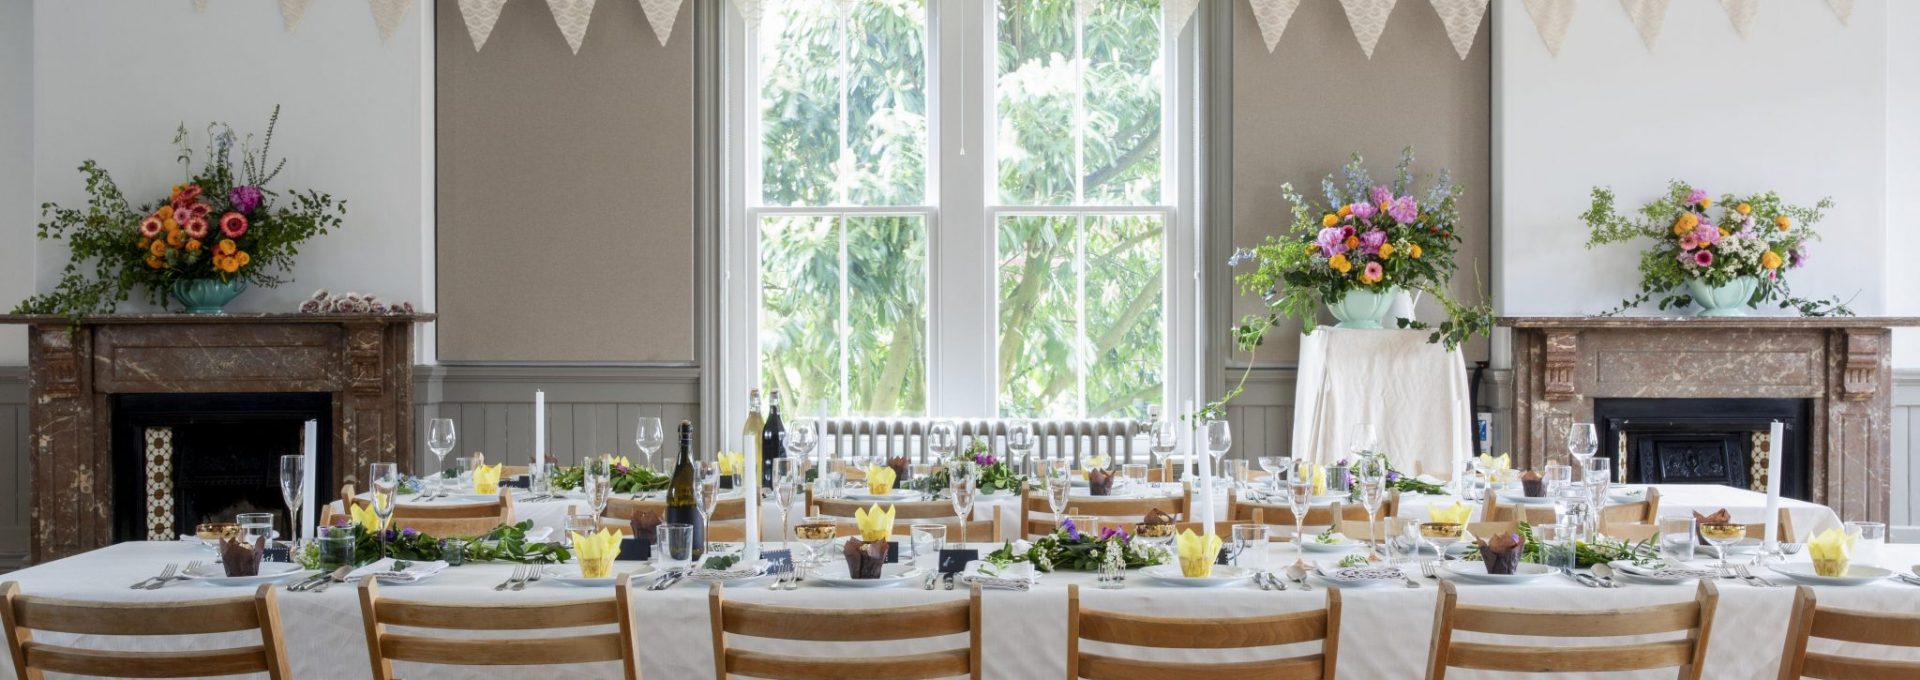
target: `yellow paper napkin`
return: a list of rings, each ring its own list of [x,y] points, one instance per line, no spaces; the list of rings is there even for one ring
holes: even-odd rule
[[[1177,554],[1182,573],[1186,577],[1197,578],[1210,576],[1223,541],[1216,535],[1210,534],[1201,537],[1189,529],[1184,531],[1176,538]]]
[[[733,451],[719,453],[716,459],[716,465],[720,474],[726,475],[739,474],[744,462],[744,453]]]
[[[1849,532],[1833,527],[1815,536],[1808,541],[1806,548],[1818,574],[1822,576],[1842,576],[1848,572],[1850,560],[1858,534]]]
[[[574,551],[578,557],[583,578],[603,578],[610,574],[612,563],[619,553],[622,535],[610,529],[603,529],[597,532],[583,535],[573,532],[568,532]]]
[[[362,505],[354,502],[348,510],[354,523],[361,526],[370,532],[378,532],[381,527],[381,522],[377,514],[371,507]]]
[[[1316,464],[1312,468],[1312,477],[1313,495],[1318,496],[1323,496],[1327,495],[1327,483],[1325,466]]]
[[[856,509],[855,518],[861,540],[868,542],[878,542],[887,540],[892,533],[895,515],[895,508],[891,504],[884,509],[876,504],[867,509]]]
[[[1480,454],[1478,458],[1481,465],[1491,470],[1496,471],[1510,469],[1511,465],[1511,461],[1510,454],[1504,453],[1497,457],[1494,457],[1487,454]]]
[[[1456,501],[1450,506],[1433,507],[1429,509],[1430,522],[1444,524],[1467,524],[1471,514],[1471,507]]]
[[[482,495],[492,495],[498,493],[500,477],[504,463],[498,463],[491,465],[483,465],[476,467],[473,471],[472,476],[474,487],[474,493]]]
[[[884,495],[890,493],[898,476],[892,467],[886,466],[869,466],[867,473],[867,480],[869,495]]]

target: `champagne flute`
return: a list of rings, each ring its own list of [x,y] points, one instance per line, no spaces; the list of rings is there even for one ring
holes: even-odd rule
[[[583,489],[596,524],[606,508],[611,491],[611,459],[606,455],[587,461],[582,479]]]
[[[1046,463],[1045,478],[1047,489],[1049,507],[1057,522],[1063,517],[1067,507],[1072,484],[1070,462],[1063,459],[1048,459]]]
[[[380,539],[380,554],[383,559],[387,554],[386,528],[395,508],[395,494],[400,481],[396,463],[374,463],[370,465],[369,478],[372,489],[372,508],[379,522],[377,533]]]
[[[1586,461],[1586,468],[1583,472],[1583,479],[1590,497],[1591,516],[1593,517],[1594,529],[1596,533],[1601,529],[1599,520],[1606,506],[1610,489],[1611,469],[1611,459],[1595,457]]]
[[[428,447],[436,458],[436,469],[441,473],[434,476],[432,488],[427,490],[429,499],[447,496],[443,479],[445,457],[455,446],[456,435],[454,421],[449,418],[435,418],[430,421]]]
[[[779,458],[774,460],[772,473],[773,497],[779,508],[781,519],[783,549],[788,548],[788,518],[794,498],[795,488],[799,474],[798,462],[790,458]]]
[[[1013,419],[1006,422],[1006,447],[1015,454],[1016,473],[1028,474],[1028,461],[1036,442],[1034,425],[1032,421],[1024,419]]]
[[[696,470],[695,499],[697,508],[703,520],[703,526],[710,527],[720,494],[720,477],[718,466],[711,462],[700,462]],[[708,545],[703,547],[703,554],[714,554],[714,546],[710,540]],[[711,537],[711,529],[705,533]]]
[[[648,470],[654,470],[653,461],[654,454],[660,449],[664,442],[664,431],[659,417],[646,416],[638,419],[635,440],[636,445],[642,453]]]
[[[1361,498],[1368,515],[1368,539],[1371,544],[1378,535],[1375,531],[1376,516],[1384,496],[1384,481],[1387,467],[1384,458],[1376,454],[1369,454],[1359,461],[1354,470],[1355,475],[1360,486]]]
[[[1152,426],[1150,436],[1152,449],[1157,464],[1165,465],[1170,456],[1177,450],[1179,431],[1175,423],[1170,420],[1157,420]]]
[[[1313,491],[1313,463],[1305,458],[1293,460],[1287,477],[1289,505],[1294,517],[1296,530],[1293,536],[1293,541],[1296,547],[1296,561],[1303,560],[1304,519],[1310,508]]]
[[[306,459],[304,455],[282,455],[280,462],[280,485],[283,499],[289,510],[290,545],[298,550],[301,533],[300,512],[304,494],[304,479]]]
[[[979,471],[977,466],[971,461],[960,461],[947,467],[952,502],[960,528],[963,547],[967,542],[967,526],[974,502]]]
[[[1230,423],[1223,419],[1207,420],[1205,425],[1208,443],[1208,450],[1213,459],[1213,467],[1216,472],[1220,469],[1220,461],[1229,450],[1232,442]]]
[[[944,461],[952,458],[958,444],[958,436],[957,429],[953,423],[949,421],[941,420],[931,425],[927,437],[928,447],[937,454],[938,459]]]
[[[1566,444],[1570,454],[1578,461],[1577,467],[1583,471],[1587,469],[1587,463],[1598,451],[1600,444],[1595,424],[1588,422],[1577,422],[1572,424],[1568,434]]]

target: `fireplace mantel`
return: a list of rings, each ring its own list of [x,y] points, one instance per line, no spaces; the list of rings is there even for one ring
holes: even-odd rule
[[[432,314],[352,315],[278,314],[183,315],[179,314],[128,314],[82,317],[2,315],[0,323],[29,325],[30,488],[32,492],[31,561],[38,563],[103,546],[112,541],[113,475],[109,446],[112,397],[121,394],[216,393],[327,393],[333,403],[333,469],[326,472],[329,480],[343,480],[375,462],[399,462],[405,468],[413,457],[412,415],[413,324],[433,321]]]
[[[1514,411],[1514,453],[1526,466],[1538,466],[1547,455],[1564,455],[1565,436],[1572,423],[1593,420],[1595,399],[1730,398],[1808,399],[1811,403],[1809,485],[1815,501],[1830,505],[1845,518],[1884,521],[1887,517],[1891,404],[1890,327],[1920,326],[1920,317],[1776,317],[1533,316],[1500,318],[1496,323],[1513,329]]]

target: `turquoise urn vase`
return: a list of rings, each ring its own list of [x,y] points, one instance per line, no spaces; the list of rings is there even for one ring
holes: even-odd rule
[[[1328,302],[1328,309],[1339,322],[1334,327],[1356,329],[1382,329],[1382,319],[1388,314],[1399,292],[1398,287],[1390,287],[1376,291],[1369,291],[1357,288],[1348,290],[1339,299]]]
[[[249,285],[245,278],[235,277],[224,282],[216,278],[194,279],[178,281],[173,284],[171,294],[184,308],[185,313],[196,314],[224,314],[224,307],[241,294],[246,291]]]

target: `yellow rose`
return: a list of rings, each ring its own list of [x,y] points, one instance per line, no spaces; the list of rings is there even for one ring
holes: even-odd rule
[[[1705,209],[1710,208],[1713,203],[1713,199],[1709,198],[1703,198],[1699,203],[1700,207],[1704,210]]]
[[[1742,202],[1736,206],[1735,211],[1739,214],[1743,216],[1749,215],[1751,211],[1751,207],[1750,204]]]
[[[1698,216],[1691,212],[1685,212],[1677,219],[1673,228],[1675,236],[1682,235],[1698,226],[1699,222]]]
[[[221,239],[217,245],[217,252],[222,255],[232,256],[237,251],[237,245],[232,239]]]
[[[245,267],[250,261],[250,255],[244,251],[238,251],[233,257],[236,267]]]
[[[1725,238],[1731,235],[1731,232],[1725,228],[1719,228],[1718,230],[1721,237]]]
[[[1788,231],[1792,225],[1790,218],[1785,215],[1777,215],[1774,220],[1776,226],[1779,231]]]
[[[1389,243],[1385,244],[1383,243],[1378,252],[1378,257],[1383,260],[1390,258],[1395,251],[1394,247]]]
[[[1781,256],[1770,250],[1764,252],[1761,257],[1761,263],[1764,268],[1770,270],[1778,269],[1783,263]]]
[[[1419,244],[1415,243],[1409,245],[1409,251],[1408,255],[1413,259],[1420,259],[1423,254],[1423,249]]]
[[[188,240],[185,246],[186,250],[190,252],[198,252],[202,247],[202,241],[195,239]]]
[[[1342,205],[1337,212],[1338,216],[1343,219],[1347,217],[1351,214],[1351,205]]]
[[[1338,254],[1329,259],[1329,266],[1343,274],[1347,273],[1351,270],[1352,266],[1344,254]]]
[[[1331,227],[1335,225],[1339,222],[1340,217],[1333,213],[1329,213],[1323,216],[1322,223],[1324,227]]]

